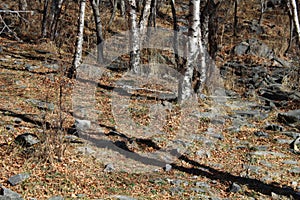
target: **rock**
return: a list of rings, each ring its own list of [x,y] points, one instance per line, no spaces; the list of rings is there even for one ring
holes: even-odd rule
[[[234,47],[234,53],[237,55],[241,55],[246,54],[249,49],[249,44],[246,42],[241,42],[241,43]]]
[[[206,158],[210,158],[211,156],[211,154],[209,150],[198,150],[196,153],[197,156],[201,157],[205,156]]]
[[[292,110],[284,113],[278,113],[278,121],[283,123],[290,124],[300,123],[300,109],[296,110]]]
[[[274,52],[268,46],[257,39],[253,38],[252,39],[248,39],[247,41],[242,42],[236,46],[234,48],[234,53],[238,55],[248,54],[253,55],[260,57],[271,59],[274,57]],[[253,25],[251,26],[255,28],[254,29],[260,32],[264,31],[263,30],[257,26]],[[261,30],[258,30],[259,29]]]
[[[291,169],[288,171],[291,173],[297,174],[300,174],[300,167],[295,167]]]
[[[91,121],[87,120],[85,120],[75,119],[75,127],[80,130],[83,131],[91,128]]]
[[[65,199],[61,196],[54,196],[52,197],[51,197],[47,200],[63,200]]]
[[[55,107],[53,103],[49,103],[44,101],[33,99],[29,99],[25,100],[27,103],[31,104],[36,107],[40,109],[52,111],[54,111],[54,109]]]
[[[299,137],[300,137],[300,133],[294,132],[283,132],[283,134],[292,138],[295,139]]]
[[[111,197],[117,200],[137,200],[135,198],[127,196],[121,195],[115,195],[111,196]]]
[[[240,191],[241,191],[241,186],[236,183],[232,183],[229,189],[229,192],[236,193]]]
[[[81,144],[84,143],[80,138],[74,135],[67,135],[65,136],[64,137],[64,142],[71,143],[77,143]]]
[[[253,133],[258,137],[262,137],[267,138],[269,137],[268,133],[266,133],[262,131],[258,131]]]
[[[60,70],[60,66],[56,64],[45,64],[44,66],[47,68],[57,71],[59,68]]]
[[[183,194],[181,193],[185,190],[181,187],[173,187],[169,189],[169,190],[171,194],[171,196],[173,196],[177,194]]]
[[[17,124],[20,124],[22,121],[22,119],[18,118],[14,118],[14,122]]]
[[[23,146],[27,147],[31,146],[40,142],[40,141],[36,135],[34,134],[28,133],[24,133],[20,135],[19,135],[15,138],[15,142]]]
[[[115,169],[113,165],[113,164],[110,163],[106,165],[104,169],[104,172],[111,172],[115,171]]]
[[[271,125],[267,125],[265,128],[265,130],[279,131],[283,131],[284,129],[282,126],[274,124],[269,124]]]
[[[300,153],[300,137],[296,138],[291,144],[290,142],[290,148],[296,153]]]
[[[290,165],[298,165],[298,161],[292,160],[285,160],[283,161],[282,162],[282,163]]]
[[[171,171],[172,167],[172,165],[168,164],[166,164],[164,168],[164,169],[166,172]]]
[[[33,70],[38,69],[41,67],[37,66],[34,66],[29,64],[25,64],[25,69],[28,71],[35,71]]]
[[[14,131],[14,127],[11,125],[6,125],[5,128],[7,131]]]
[[[270,151],[257,151],[249,153],[252,155],[261,156],[267,156],[282,157],[286,157],[286,155],[281,153]]]
[[[3,187],[1,187],[0,190],[0,199],[7,200],[23,200],[22,196],[19,194],[7,188]]]
[[[17,185],[18,184],[29,178],[31,176],[27,173],[20,173],[22,174],[18,174],[13,176],[8,179],[8,182],[13,186]]]

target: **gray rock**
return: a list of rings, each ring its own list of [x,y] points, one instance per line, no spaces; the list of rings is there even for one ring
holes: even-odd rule
[[[173,196],[177,194],[183,194],[181,193],[185,190],[181,187],[173,187],[169,189],[169,190],[171,194],[171,196]]]
[[[104,172],[111,172],[115,171],[115,169],[113,165],[113,164],[110,163],[106,165],[104,169]]]
[[[269,151],[257,151],[249,153],[252,155],[261,156],[267,156],[282,157],[286,157],[286,155],[281,153]]]
[[[83,131],[84,130],[90,129],[91,125],[91,121],[87,120],[85,120],[75,119],[75,124],[76,128]]]
[[[48,199],[49,200],[63,200],[65,199],[61,196],[53,196]]]
[[[300,167],[295,167],[291,169],[288,171],[291,173],[297,174],[300,174]]]
[[[27,103],[31,104],[36,107],[40,109],[46,110],[45,109],[50,111],[54,111],[55,106],[54,105],[53,103],[49,103],[44,101],[33,99],[29,99],[25,100]]]
[[[283,131],[284,129],[285,128],[281,126],[276,124],[269,124],[271,125],[267,125],[265,128],[266,130],[279,131]]]
[[[11,125],[6,125],[5,128],[7,131],[14,131],[14,127]]]
[[[242,55],[247,53],[249,49],[249,44],[246,42],[241,42],[241,43],[234,47],[234,53],[237,55]]]
[[[44,66],[47,68],[51,69],[56,71],[56,70],[60,69],[60,66],[56,64],[45,64]]]
[[[236,193],[240,191],[241,191],[241,186],[236,183],[232,183],[229,189],[229,192]]]
[[[300,109],[298,110],[293,110],[283,113],[279,113],[278,116],[278,120],[281,122],[288,124],[300,123]]]
[[[295,139],[299,137],[300,137],[300,133],[294,132],[283,132],[283,134],[292,138]]]
[[[258,131],[253,133],[258,137],[262,137],[267,138],[269,137],[268,133],[262,131]]]
[[[40,141],[36,135],[34,134],[28,133],[24,133],[20,135],[19,135],[15,138],[15,142],[23,146],[27,147],[31,146],[40,142]]]
[[[29,173],[20,173],[22,174],[18,174],[13,176],[8,179],[8,182],[13,186],[14,186],[22,182],[30,177]]]
[[[23,200],[22,196],[19,194],[7,188],[3,187],[1,187],[0,190],[0,198],[7,200]]]
[[[33,71],[40,68],[39,66],[34,66],[29,64],[25,64],[25,69],[28,71]]]
[[[172,165],[168,164],[166,164],[164,168],[164,169],[166,172],[171,171],[172,167]]]
[[[14,118],[14,122],[17,124],[20,124],[22,121],[22,119],[18,118]]]
[[[290,165],[298,165],[298,161],[292,160],[285,160],[283,161],[282,162],[282,163]]]
[[[115,195],[111,196],[111,197],[117,200],[137,200],[135,198],[127,196],[121,195]]]

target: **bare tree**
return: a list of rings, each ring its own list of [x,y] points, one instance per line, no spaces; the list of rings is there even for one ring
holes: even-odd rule
[[[139,74],[140,70],[139,71],[140,57],[140,48],[139,31],[137,23],[137,12],[136,1],[134,0],[126,0],[129,18],[128,17],[129,22],[129,26],[131,34],[130,35],[130,50],[131,48],[130,57],[130,70],[134,73]]]
[[[101,21],[99,8],[99,4],[97,4],[96,0],[90,0],[90,1],[93,11],[94,18],[95,22],[96,29],[97,43],[97,62],[99,62],[99,63],[103,61],[103,44],[102,29],[102,25]]]
[[[80,3],[80,10],[78,22],[78,29],[77,34],[76,47],[74,55],[72,67],[69,69],[67,77],[72,78],[76,75],[76,70],[80,65],[80,64],[82,57],[82,52],[83,38],[84,24],[85,10],[86,4],[86,0],[81,0]]]
[[[192,88],[192,81],[194,66],[195,68],[194,64],[196,60],[199,53],[199,47],[202,46],[201,39],[200,18],[200,0],[190,0],[190,9],[189,30],[188,34],[189,36],[187,46],[187,59],[185,69],[183,69],[183,75],[180,81],[179,82],[178,97],[178,101],[181,102],[188,99],[192,94],[193,89]]]
[[[300,45],[300,27],[299,23],[298,12],[296,0],[290,0],[290,4],[292,9],[293,19],[297,34],[298,41],[298,45]]]

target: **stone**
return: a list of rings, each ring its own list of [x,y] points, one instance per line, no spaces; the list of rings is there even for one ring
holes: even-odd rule
[[[252,155],[261,156],[267,156],[282,157],[286,157],[286,155],[281,153],[270,151],[257,151],[249,153]]]
[[[54,105],[53,103],[49,103],[44,101],[33,99],[29,99],[25,100],[27,103],[31,104],[36,107],[40,109],[45,110],[54,111],[55,106]]]
[[[229,189],[229,192],[236,193],[240,191],[241,191],[241,186],[236,183],[232,183]]]
[[[300,109],[296,110],[291,110],[287,112],[283,113],[278,113],[278,121],[284,123],[289,124],[300,123]]]
[[[297,174],[300,174],[300,167],[295,167],[291,169],[288,171],[291,173]]]
[[[114,164],[108,163],[110,164],[105,165],[104,172],[111,172],[115,171],[115,169],[113,165]]]
[[[268,133],[262,131],[258,131],[253,133],[258,137],[262,137],[267,138],[269,137]]]
[[[24,133],[20,135],[19,135],[15,138],[15,142],[25,147],[27,147],[31,146],[40,142],[40,141],[36,135],[34,134],[28,133]]]
[[[91,128],[91,121],[87,120],[85,120],[75,119],[75,127],[80,130],[83,131]]]
[[[164,169],[166,172],[171,171],[172,167],[172,165],[168,164],[166,164],[164,168]]]
[[[285,128],[281,126],[276,124],[269,124],[271,125],[267,125],[265,128],[265,130],[279,131],[283,131],[284,129]]]
[[[63,200],[65,199],[61,196],[53,196],[48,199],[49,200]]]
[[[112,195],[111,197],[117,200],[137,200],[135,198],[127,196],[121,195]]]
[[[28,71],[33,71],[40,68],[39,66],[34,66],[29,64],[25,64],[25,69]]]
[[[1,187],[0,190],[0,199],[7,200],[23,200],[22,196],[19,194],[7,188],[3,187]]]
[[[18,118],[14,118],[14,122],[17,124],[20,124],[22,121],[22,119]]]
[[[13,186],[14,186],[24,181],[30,177],[29,173],[20,173],[22,174],[18,174],[13,176],[8,179],[8,182]]]
[[[246,42],[241,42],[241,43],[234,47],[234,53],[237,55],[241,55],[246,54],[249,49],[249,44]]]
[[[291,144],[290,142],[290,148],[296,153],[300,153],[300,137],[296,138]]]
[[[283,161],[282,162],[282,163],[290,165],[298,165],[298,161],[292,160],[285,160]]]

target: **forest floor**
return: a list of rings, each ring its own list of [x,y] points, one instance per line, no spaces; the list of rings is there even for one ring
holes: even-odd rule
[[[238,77],[234,75],[224,81],[223,89],[226,95],[221,103],[216,103],[213,97],[201,98],[193,102],[187,110],[191,112],[184,116],[193,123],[182,123],[184,109],[171,100],[160,98],[157,93],[171,94],[173,87],[158,81],[154,83],[152,78],[144,82],[139,80],[141,89],[134,92],[127,90],[125,94],[119,91],[120,86],[128,86],[133,79],[123,70],[106,69],[97,81],[96,86],[87,81],[67,79],[64,74],[70,64],[72,55],[66,52],[58,52],[55,46],[50,41],[39,44],[20,43],[1,36],[0,69],[0,185],[19,193],[25,199],[48,199],[56,195],[68,199],[131,199],[202,199],[298,199],[300,190],[300,167],[299,155],[290,150],[290,144],[299,133],[299,127],[291,127],[277,121],[277,114],[299,108],[299,102],[291,100],[282,108],[264,109],[264,104],[256,95],[244,96],[247,89],[237,83]],[[247,13],[241,10],[239,14],[242,27],[237,38],[231,36],[226,24],[221,27],[223,31],[220,35],[222,43],[216,62],[218,70],[226,63],[232,62],[252,64],[256,66],[266,64],[267,69],[274,67],[272,61],[254,56],[232,56],[231,49],[242,41],[258,36],[242,28],[256,15],[250,14],[258,11],[256,7],[250,9],[246,4]],[[177,134],[182,127],[186,132],[184,150],[177,160],[167,165],[140,162],[146,160],[143,156],[165,148],[169,141],[177,141]],[[272,25],[285,18],[281,17],[269,18],[268,13],[264,22],[265,34],[258,38],[267,44],[283,60],[290,61],[290,57],[284,57],[282,53],[285,47],[282,43],[282,37],[285,38],[286,30],[276,26],[271,29]],[[73,130],[75,118],[85,119],[85,114],[92,123],[93,131],[87,133],[83,132],[79,138],[70,138],[68,132]],[[24,133],[30,133],[37,136],[41,142],[29,147],[24,147],[15,142],[15,138]],[[112,142],[119,150],[109,149],[98,146],[94,131],[102,132],[101,138]],[[14,187],[8,183],[8,178],[21,173],[30,173],[29,178]],[[118,113],[124,106],[129,109],[130,117],[135,125],[123,123],[122,114]],[[135,127],[145,131],[141,127],[149,127],[146,131],[153,135],[152,140],[143,140]],[[155,64],[167,60],[168,55],[161,52],[155,54]],[[151,127],[151,120],[156,117],[165,120],[156,126]],[[298,50],[292,47],[290,56],[294,55]],[[162,20],[160,26],[171,26]],[[187,15],[182,7],[181,16]],[[154,105],[157,111],[151,114]],[[299,65],[295,57],[293,63]],[[147,55],[145,60],[154,55]],[[230,91],[236,95],[229,95]]]

